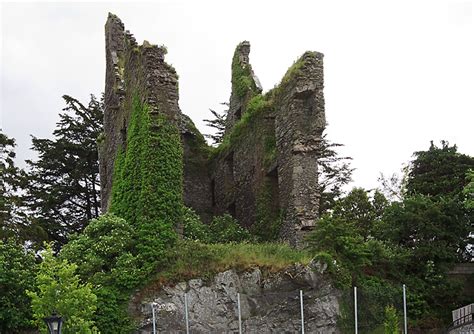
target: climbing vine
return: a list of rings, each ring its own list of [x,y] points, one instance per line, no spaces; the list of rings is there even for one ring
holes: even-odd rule
[[[174,244],[177,237],[175,231],[175,225],[181,221],[182,209],[182,192],[183,154],[179,131],[173,123],[166,119],[165,115],[151,115],[148,105],[142,104],[136,95],[133,101],[133,110],[128,133],[126,151],[122,148],[117,156],[112,195],[111,211],[120,217],[124,218],[134,227],[136,234],[136,254],[142,261],[142,265],[154,265],[155,259],[163,255],[166,248]]]

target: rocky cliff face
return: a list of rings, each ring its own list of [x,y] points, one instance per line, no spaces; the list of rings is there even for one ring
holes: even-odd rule
[[[282,272],[270,274],[261,269],[257,268],[241,273],[231,270],[220,273],[209,281],[194,279],[171,286],[164,287],[159,292],[151,293],[145,297],[141,294],[137,294],[130,304],[130,310],[137,318],[140,324],[137,333],[152,333],[152,320],[151,303],[155,303],[156,328],[158,333],[184,333],[186,329],[185,320],[185,292],[187,297],[190,333],[238,333],[238,317],[237,294],[240,293],[242,325],[243,333],[301,333],[301,320],[299,290],[303,290],[305,331],[309,333],[339,333],[335,323],[340,312],[338,290],[332,286],[325,272],[326,266],[314,262],[307,266],[295,265]]]

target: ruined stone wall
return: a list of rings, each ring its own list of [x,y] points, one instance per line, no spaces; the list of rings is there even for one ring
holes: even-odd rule
[[[106,43],[106,72],[104,126],[104,135],[99,148],[101,187],[102,211],[107,211],[110,204],[115,161],[119,147],[126,149],[127,131],[131,115],[133,98],[138,97],[142,102],[148,104],[151,115],[163,115],[178,127],[181,133],[184,152],[184,185],[187,190],[183,195],[185,203],[189,206],[194,207],[199,214],[208,217],[212,211],[210,204],[210,183],[207,171],[207,153],[195,147],[201,147],[204,140],[190,119],[181,113],[179,106],[178,79],[175,69],[164,61],[166,48],[151,44],[146,41],[142,45],[138,45],[133,36],[129,32],[124,30],[124,25],[116,15],[109,14],[105,27]]]
[[[265,95],[261,94],[249,62],[250,45],[244,41],[236,49],[233,61],[232,91],[224,147],[215,163],[212,178],[216,213],[227,212],[231,214],[247,227],[262,223],[263,216],[271,216],[273,220],[281,219],[279,237],[296,247],[303,238],[303,234],[312,229],[318,216],[319,202],[317,151],[325,125],[324,97],[323,92],[323,54],[315,52],[306,52],[288,71],[280,85]],[[275,225],[272,221],[266,220],[265,225]]]
[[[284,221],[281,232],[282,238],[295,245],[302,240],[302,233],[312,229],[318,216],[320,194],[318,184],[318,177],[317,150],[326,124],[325,117],[323,87],[323,54],[314,52],[307,52],[301,57],[290,71],[279,89],[276,97],[275,126],[278,155],[278,166],[280,205],[284,210]]]
[[[280,85],[265,95],[261,94],[262,88],[249,62],[250,44],[245,41],[237,46],[232,62],[232,87],[224,141],[212,156],[202,136],[189,118],[181,113],[178,103],[178,77],[175,70],[163,60],[167,49],[145,42],[139,46],[117,16],[110,14],[105,27],[106,35],[106,72],[104,134],[99,145],[102,206],[103,213],[109,208],[113,181],[115,161],[119,149],[126,149],[127,130],[130,121],[133,99],[138,98],[147,105],[151,115],[163,115],[180,130],[184,154],[183,197],[185,205],[194,209],[201,217],[204,222],[210,222],[213,215],[229,212],[243,225],[253,230],[265,240],[275,239],[275,234],[296,247],[302,239],[302,234],[314,227],[319,205],[317,150],[325,124],[323,86],[323,54],[307,51],[287,72]]]

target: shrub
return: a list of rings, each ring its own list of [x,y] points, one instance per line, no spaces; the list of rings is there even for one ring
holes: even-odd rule
[[[399,320],[396,309],[391,305],[385,307],[385,313],[384,330],[384,334],[398,334],[399,332]]]
[[[32,299],[32,305],[34,322],[40,329],[41,333],[48,333],[43,318],[49,316],[56,310],[64,319],[63,334],[69,334],[82,333],[86,334],[98,332],[92,319],[96,310],[97,297],[92,291],[91,283],[85,284],[81,283],[79,276],[75,274],[77,266],[66,261],[54,257],[50,244],[42,254],[43,261],[40,265],[39,270],[36,276],[36,291],[27,291],[28,296]]]
[[[34,286],[34,278],[36,267],[33,253],[25,250],[22,245],[12,240],[4,241],[0,240],[0,333],[9,333],[16,332],[21,328],[28,327],[32,315],[31,312],[30,301],[25,292],[26,289]]]
[[[251,235],[248,230],[240,226],[237,220],[235,220],[232,216],[228,214],[223,215],[214,217],[214,218],[210,226],[210,242],[213,243],[241,242],[251,240]]]
[[[205,243],[210,242],[210,230],[209,225],[202,223],[199,216],[195,212],[195,211],[185,206],[183,214],[183,235],[185,239],[199,241]]]

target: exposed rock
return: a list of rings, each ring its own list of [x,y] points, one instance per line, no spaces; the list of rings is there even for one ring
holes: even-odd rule
[[[244,333],[301,333],[301,320],[299,291],[302,290],[304,295],[304,309],[305,329],[306,333],[319,333],[323,334],[339,333],[336,327],[336,321],[339,314],[339,292],[331,284],[324,272],[325,268],[318,263],[312,263],[307,266],[295,265],[282,272],[271,274],[258,268],[238,274],[234,269],[217,274],[209,283],[201,279],[196,279],[165,287],[160,291],[141,300],[134,300],[131,306],[140,323],[138,333],[152,333],[152,323],[151,303],[155,303],[157,331],[161,333],[185,333],[184,296],[187,292],[190,332],[195,333],[238,333],[238,317],[237,294],[240,293],[242,328]]]

